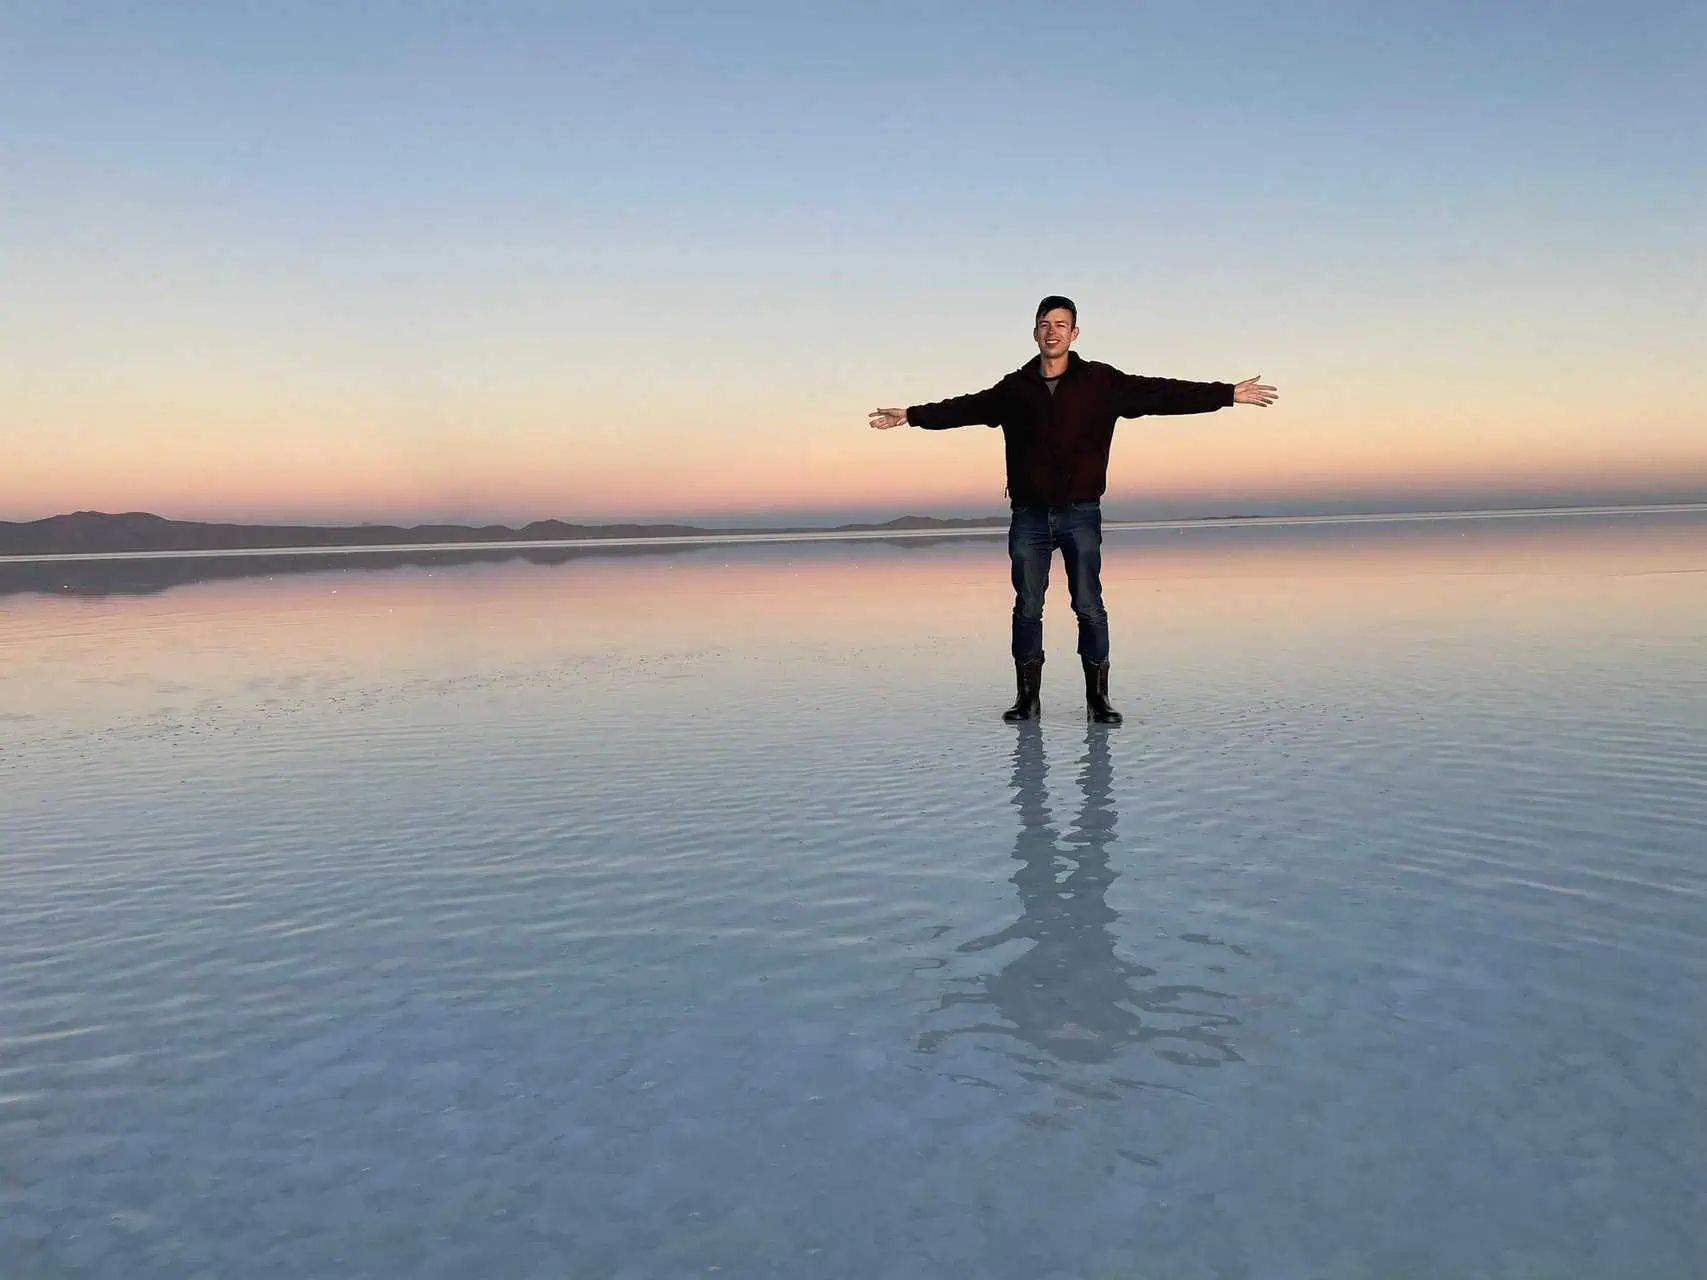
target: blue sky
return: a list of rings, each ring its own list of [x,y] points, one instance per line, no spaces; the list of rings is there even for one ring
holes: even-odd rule
[[[1641,488],[1659,472],[1707,487],[1703,416],[1680,386],[1705,332],[1707,6],[1696,5],[779,5],[7,5],[0,8],[0,262],[13,302],[0,322],[0,429],[38,460],[0,488],[0,516],[120,503],[201,515],[551,516],[886,509],[889,504],[988,509],[991,443],[959,438],[945,448],[861,434],[866,409],[974,390],[1022,361],[1035,297],[1061,289],[1081,303],[1083,353],[1138,371],[1226,381],[1260,372],[1283,389],[1278,409],[1119,453],[1110,486],[1140,496],[1385,493],[1425,469],[1434,486],[1510,485],[1533,455],[1543,488],[1607,474]]]

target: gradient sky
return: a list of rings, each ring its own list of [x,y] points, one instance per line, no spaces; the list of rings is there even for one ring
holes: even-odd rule
[[[1623,4],[566,4],[69,4],[3,0],[0,20],[0,519],[30,519],[72,509],[149,510],[181,518],[350,520],[836,517],[1003,510],[997,434],[868,430],[867,411],[979,389],[1028,358],[1031,311],[1044,292],[1071,293],[1081,306],[1080,352],[1135,372],[1229,381],[1259,373],[1282,390],[1278,407],[1123,423],[1109,476],[1113,513],[1534,494],[1707,497],[1707,409],[1695,385],[1707,322],[1707,7],[1697,1]]]

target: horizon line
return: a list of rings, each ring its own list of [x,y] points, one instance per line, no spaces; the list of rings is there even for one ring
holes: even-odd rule
[[[671,526],[717,533],[831,532],[844,529],[871,528],[908,519],[949,520],[1006,520],[1009,514],[1005,498],[999,511],[984,510],[974,515],[933,515],[915,507],[890,516],[856,514],[851,510],[704,512],[665,516],[603,518],[451,516],[353,520],[336,516],[286,517],[174,516],[140,507],[118,510],[83,507],[32,518],[8,519],[0,515],[0,526],[34,524],[81,515],[115,518],[142,516],[181,524],[279,529],[356,530],[391,527],[411,531],[430,527],[521,530],[537,524],[560,524],[583,528],[647,528]],[[1636,492],[1568,490],[1555,494],[1483,493],[1501,505],[1482,507],[1460,505],[1478,496],[1472,493],[1367,494],[1358,499],[1321,494],[1309,499],[1293,495],[1201,498],[1190,504],[1164,498],[1102,498],[1105,511],[1110,507],[1161,506],[1164,514],[1124,523],[1219,521],[1320,516],[1481,514],[1487,512],[1646,509],[1707,504],[1707,492],[1693,486]],[[1245,508],[1225,514],[1180,515],[1179,506]],[[1442,504],[1411,507],[1389,505],[1407,500]],[[973,510],[966,504],[950,502],[949,511]]]
[[[0,555],[0,565],[57,562],[335,555],[476,550],[489,551],[649,545],[723,545],[759,543],[989,537],[1005,533],[1004,526],[898,530],[880,528],[725,532],[608,538],[535,539],[498,541],[56,553]],[[1541,508],[1512,508],[1314,515],[1259,515],[1165,520],[1104,522],[1104,530],[1225,528],[1246,526],[1339,525],[1483,519],[1514,519],[1607,514],[1653,514],[1707,512],[1707,501],[1699,502]]]

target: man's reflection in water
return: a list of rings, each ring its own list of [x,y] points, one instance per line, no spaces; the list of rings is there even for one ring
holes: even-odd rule
[[[1057,1060],[1090,1063],[1107,1062],[1128,1045],[1149,1041],[1159,1057],[1182,1066],[1216,1067],[1239,1058],[1226,1034],[1239,1020],[1208,1007],[1231,998],[1200,986],[1145,984],[1157,971],[1118,956],[1112,926],[1119,916],[1106,902],[1106,892],[1118,875],[1108,860],[1117,822],[1107,733],[1099,726],[1087,726],[1086,749],[1077,779],[1082,801],[1076,821],[1063,839],[1053,824],[1046,784],[1048,769],[1040,727],[1034,721],[1019,727],[1011,786],[1020,824],[1013,855],[1020,865],[1011,879],[1020,893],[1022,916],[999,932],[961,944],[960,953],[977,953],[1011,943],[1030,943],[996,973],[957,981],[971,988],[944,994],[939,1007],[988,1006],[1007,1023],[989,1021],[926,1033],[918,1043],[921,1051],[935,1051],[950,1035],[989,1034],[1017,1037]]]

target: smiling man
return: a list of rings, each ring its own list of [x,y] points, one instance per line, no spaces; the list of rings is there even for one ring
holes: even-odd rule
[[[1016,702],[1002,716],[1011,723],[1039,716],[1043,645],[1042,616],[1051,562],[1056,548],[1062,553],[1072,607],[1078,619],[1078,650],[1084,670],[1088,718],[1100,723],[1120,724],[1122,717],[1108,702],[1109,633],[1100,580],[1101,507],[1115,420],[1145,415],[1201,413],[1240,403],[1268,407],[1276,398],[1275,388],[1252,378],[1236,383],[1184,381],[1127,374],[1106,364],[1084,360],[1070,348],[1079,335],[1075,304],[1054,294],[1038,304],[1033,335],[1040,354],[984,391],[927,404],[873,411],[869,425],[882,431],[906,424],[933,430],[980,424],[1003,429],[1008,487],[1012,510],[1008,542],[1015,598],[1012,615],[1012,650],[1018,686]]]

